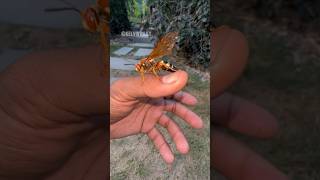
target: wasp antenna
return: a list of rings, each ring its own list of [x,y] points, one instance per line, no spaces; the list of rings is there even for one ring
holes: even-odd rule
[[[136,65],[134,64],[123,64],[126,65]]]
[[[80,14],[81,14],[81,11],[79,9],[72,7],[64,7],[62,8],[47,8],[43,10],[46,12],[50,12],[65,11],[71,11],[69,10],[74,11],[75,11]]]
[[[80,15],[81,13],[81,12],[78,8],[77,9],[75,5],[65,0],[57,0],[59,1],[66,5],[67,5],[67,7],[59,8],[48,8],[44,10],[47,12],[62,11],[72,10],[78,12]]]

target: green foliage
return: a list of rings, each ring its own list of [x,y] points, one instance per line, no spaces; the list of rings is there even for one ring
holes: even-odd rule
[[[150,1],[144,0],[128,0],[128,11],[131,19],[132,18],[140,18],[145,16],[150,13],[149,12],[148,3]]]
[[[140,5],[140,0],[128,0],[128,11],[130,18],[139,18],[141,13],[140,7],[139,3]]]
[[[155,30],[159,36],[171,31],[179,31],[178,50],[179,52],[184,54],[185,57],[187,57],[187,64],[195,67],[206,68],[208,67],[210,60],[210,34],[208,30],[209,28],[209,15],[210,10],[209,6],[210,0],[183,0],[179,1],[159,0],[154,0],[153,4],[152,4],[155,8],[155,12],[150,16],[149,21],[150,25],[155,28]]]
[[[146,16],[149,10],[147,4],[147,0],[142,0],[141,9],[142,7],[142,12],[143,16]]]
[[[137,1],[135,0],[134,1],[134,7],[133,5],[134,13],[135,18],[136,17],[140,17],[141,13],[139,5]]]
[[[111,0],[110,3],[110,8],[111,12],[110,13],[111,17],[110,21],[111,33],[114,34],[119,34],[123,31],[126,31],[131,29],[131,24],[128,18],[128,13],[127,8],[128,0]]]

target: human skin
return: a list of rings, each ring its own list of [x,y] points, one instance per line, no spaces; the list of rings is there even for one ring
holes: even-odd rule
[[[278,125],[274,116],[262,108],[246,100],[231,94],[226,93],[212,100],[211,111],[214,116],[212,131],[213,129],[213,134],[211,138],[211,155],[213,168],[217,170],[228,179],[241,180],[267,180],[271,179],[276,180],[286,180],[288,177],[259,155],[250,149],[233,137],[223,132],[221,128],[226,128],[246,135],[258,138],[269,138],[275,135],[278,131]]]
[[[271,179],[276,180],[284,180],[289,178],[277,169],[266,160],[237,140],[233,137],[221,131],[224,127],[228,129],[250,136],[258,138],[270,138],[277,134],[279,128],[275,117],[267,111],[251,102],[241,98],[225,92],[241,74],[247,62],[248,54],[248,45],[245,37],[240,32],[226,26],[222,26],[211,33],[211,39],[214,49],[211,54],[212,60],[211,69],[211,74],[213,78],[211,78],[211,128],[212,132],[211,141],[211,163],[212,167],[228,179],[237,180],[267,180]]]
[[[189,145],[182,131],[174,120],[167,116],[165,112],[170,112],[179,117],[192,127],[197,129],[202,128],[203,123],[200,117],[183,105],[194,105],[197,103],[197,99],[190,94],[180,90],[186,85],[188,77],[187,73],[183,71],[178,71],[165,76],[164,76],[159,79],[156,77],[151,75],[147,75],[143,84],[140,77],[132,77],[119,80],[112,84],[110,90],[110,122],[111,120],[110,135],[111,138],[120,138],[141,133],[146,134],[153,142],[166,163],[171,164],[174,160],[174,156],[168,144],[161,133],[156,127],[156,123],[166,128],[174,143],[180,153],[185,154],[189,151]]]
[[[107,143],[108,111],[107,93],[108,81],[101,74],[101,49],[95,46],[75,49],[54,50],[29,54],[0,73],[0,119],[1,123],[0,130],[0,179],[106,179],[108,166],[107,157]]]
[[[107,79],[101,76],[101,50],[95,46],[85,47],[86,48],[57,50],[33,53],[24,57],[0,74],[0,119],[1,123],[0,130],[0,179],[106,179],[109,175],[105,172],[108,165],[106,160],[107,148],[106,137],[108,137],[107,128],[110,122],[106,118],[109,114],[106,89],[108,88]],[[260,175],[271,174],[272,179],[285,179],[285,176],[256,154],[234,139],[218,130],[214,130],[213,144],[213,164],[215,168],[231,179],[242,179],[253,177],[254,173]],[[242,106],[245,102],[241,100],[236,103],[229,103],[228,97],[214,100],[213,105],[218,122],[228,128],[234,129],[243,133],[260,137],[269,137],[277,131],[277,126],[273,117],[269,113],[260,116],[261,112],[265,112],[255,106],[248,105]],[[178,93],[184,84],[183,81],[176,84],[172,93]],[[193,105],[195,101],[187,102],[193,97],[190,96],[184,100],[177,98],[178,102]],[[228,110],[231,104],[237,115],[229,116]],[[115,115],[114,122],[120,123],[124,116]],[[187,76],[181,71],[176,74],[186,80]],[[117,137],[127,136],[132,133],[125,132]],[[254,131],[260,126],[263,133]],[[157,99],[159,95],[151,94],[151,97]],[[137,129],[133,129],[132,134],[138,133]],[[251,108],[255,109],[256,114],[252,114]],[[170,94],[165,93],[161,95],[166,96]],[[255,120],[259,114],[259,121]],[[242,171],[240,167],[245,167]]]
[[[167,111],[178,115],[194,128],[202,128],[201,118],[183,105],[194,105],[198,102],[193,96],[180,90],[186,85],[188,77],[185,72],[179,71],[159,80],[153,76],[146,76],[145,84],[141,84],[140,77],[125,78],[112,84],[111,88],[110,105],[107,99],[109,82],[102,74],[101,49],[95,46],[90,46],[86,48],[53,50],[42,52],[36,52],[23,57],[0,74],[0,119],[1,123],[0,130],[0,152],[1,156],[0,163],[0,179],[46,179],[50,180],[59,179],[105,179],[109,176],[107,172],[108,163],[107,159],[108,135],[107,129],[111,123],[110,138],[119,138],[140,133],[145,133],[152,139],[167,163],[172,163],[174,159],[172,152],[155,126],[157,123],[167,128],[180,153],[188,153],[189,146],[182,132],[175,122],[163,113]],[[112,113],[109,115],[109,104]],[[172,95],[165,100],[163,97]]]

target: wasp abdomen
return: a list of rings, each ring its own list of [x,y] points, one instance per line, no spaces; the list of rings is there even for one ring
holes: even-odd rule
[[[166,61],[163,60],[159,62],[159,63],[161,67],[161,69],[171,72],[176,72],[178,69],[172,64]]]

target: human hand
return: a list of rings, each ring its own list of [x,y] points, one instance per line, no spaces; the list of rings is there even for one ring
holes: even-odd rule
[[[194,105],[198,102],[195,97],[188,93],[181,91],[182,88],[186,85],[188,77],[186,72],[182,71],[179,71],[165,76],[159,79],[151,75],[146,76],[144,83],[141,81],[140,77],[133,77],[121,79],[113,83],[110,90],[110,109],[111,115],[110,138],[119,138],[140,133],[145,133],[152,140],[159,151],[165,162],[170,163],[174,162],[174,156],[162,134],[160,132],[156,127],[157,123],[167,129],[176,146],[178,151],[183,154],[187,153],[189,150],[189,145],[179,126],[169,117],[164,112],[171,112],[178,116],[194,128],[201,128],[203,123],[199,116],[181,104]]]
[[[248,55],[248,47],[247,42],[242,33],[226,26],[222,26],[214,31],[211,37],[213,47],[216,48],[212,52],[211,56],[213,59],[211,70],[213,77],[211,84],[213,84],[211,102],[211,123],[213,132],[211,139],[211,155],[213,168],[219,171],[228,179],[241,180],[253,180],[257,179],[262,180],[277,180],[288,179],[286,176],[274,167],[267,161],[231,136],[221,131],[221,128],[227,128],[241,133],[247,135],[259,138],[269,138],[276,134],[278,127],[276,119],[269,113],[265,110],[241,98],[225,93],[226,89],[240,76],[246,64]]]
[[[211,147],[212,157],[213,161],[212,163],[214,168],[220,172],[228,179],[241,180],[253,180],[257,179],[262,180],[284,180],[289,178],[274,167],[267,161],[234,138],[227,134],[221,131],[222,127],[227,128],[240,133],[254,137],[261,138],[269,138],[276,134],[278,130],[278,126],[275,117],[263,109],[241,98],[228,94],[223,94],[212,101],[211,111],[214,115],[213,122],[213,133]]]
[[[94,47],[87,47],[78,49],[56,50],[30,54],[23,58],[0,74],[0,156],[0,179],[26,180],[31,179],[63,180],[94,179],[108,179],[107,169],[108,165],[107,158],[107,145],[106,141],[108,124],[107,120],[108,112],[107,92],[108,80],[100,76],[101,68],[101,49]]]

